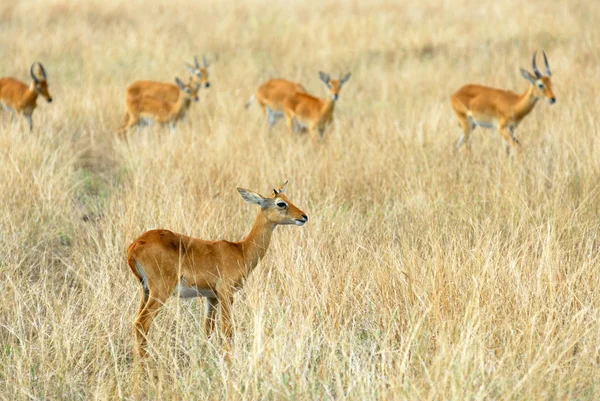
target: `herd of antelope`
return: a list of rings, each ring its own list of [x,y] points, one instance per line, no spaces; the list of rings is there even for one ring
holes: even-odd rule
[[[242,287],[245,280],[266,253],[276,225],[304,225],[309,218],[284,195],[287,182],[267,197],[246,189],[238,188],[238,192],[246,202],[260,206],[260,210],[248,235],[240,242],[202,240],[162,229],[147,231],[135,240],[127,249],[127,263],[140,285],[140,302],[134,323],[137,351],[140,356],[146,355],[146,339],[151,322],[169,297],[177,296],[184,298],[206,297],[206,310],[204,328],[208,337],[213,333],[219,304],[221,311],[221,333],[225,336],[227,347],[233,334],[230,317],[234,291]],[[544,51],[545,76],[537,69],[535,52],[532,61],[533,74],[523,69],[519,71],[530,84],[522,94],[475,84],[464,85],[450,97],[451,104],[463,133],[455,146],[456,151],[465,143],[470,152],[471,133],[478,126],[497,130],[510,146],[518,150],[521,146],[514,134],[518,125],[532,110],[539,99],[546,99],[549,104],[557,102],[552,90],[550,65]],[[307,128],[314,140],[322,139],[326,126],[332,123],[334,109],[342,87],[350,78],[350,73],[335,79],[320,71],[319,77],[331,92],[328,98],[319,98],[308,94],[301,84],[282,79],[271,79],[260,86],[246,104],[246,109],[256,100],[270,130],[280,117],[285,117],[291,133]],[[192,101],[197,102],[200,86],[209,87],[207,59],[203,57],[203,66],[195,57],[194,65],[184,64],[192,75],[186,83],[176,77],[175,84],[151,81],[136,81],[127,86],[125,93],[125,113],[117,134],[124,137],[130,128],[154,122],[169,126],[172,133],[177,123],[185,118]],[[33,126],[32,117],[38,95],[51,102],[45,68],[37,61],[30,68],[32,83],[28,85],[14,78],[0,78],[0,103],[4,109],[12,113],[14,126],[19,115],[24,116],[31,131]]]

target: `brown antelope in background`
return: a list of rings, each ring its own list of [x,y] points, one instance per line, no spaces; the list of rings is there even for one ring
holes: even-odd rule
[[[255,99],[261,108],[262,113],[267,121],[269,130],[276,123],[279,118],[284,116],[284,104],[285,99],[297,93],[306,93],[305,88],[300,84],[279,78],[269,80],[260,86],[246,104],[245,107],[248,108]]]
[[[216,311],[219,304],[221,308],[221,330],[226,339],[230,340],[233,334],[230,309],[232,305],[234,292],[242,287],[246,279],[264,256],[269,246],[272,234],[277,225],[295,224],[302,227],[308,220],[307,215],[291,203],[284,194],[287,182],[281,187],[273,191],[273,195],[267,198],[249,190],[238,188],[238,192],[246,202],[260,206],[260,210],[248,235],[238,243],[224,240],[208,241],[174,233],[163,229],[147,231],[134,241],[127,249],[127,257],[128,265],[140,284],[140,304],[134,323],[134,331],[137,341],[138,352],[143,357],[146,353],[145,346],[150,324],[169,297],[178,296],[182,298],[206,297],[206,312],[204,320],[204,329],[208,337],[212,334],[216,321]]]
[[[534,75],[524,69],[520,69],[522,76],[531,83],[524,93],[520,95],[514,92],[472,84],[464,86],[451,96],[451,103],[459,121],[459,125],[463,131],[463,135],[456,143],[454,150],[458,150],[466,141],[468,151],[470,151],[471,132],[478,126],[496,129],[513,148],[519,151],[520,145],[519,141],[515,138],[514,133],[518,125],[531,111],[539,99],[544,98],[552,105],[557,101],[552,89],[550,67],[544,50],[543,55],[545,65],[546,77],[541,74],[536,65],[536,52],[533,53],[532,67]],[[511,147],[507,147],[508,152]]]
[[[197,103],[199,84],[192,83],[184,84],[179,78],[175,78],[179,93],[175,102],[170,102],[156,96],[146,96],[142,97],[126,98],[126,110],[120,127],[118,133],[123,136],[129,128],[137,125],[139,130],[141,126],[151,122],[156,122],[162,125],[169,125],[172,134],[174,133],[177,122],[182,119],[189,107],[192,100]]]
[[[330,124],[333,120],[333,115],[335,104],[338,99],[342,87],[349,79],[351,75],[349,72],[338,80],[331,80],[329,75],[319,71],[320,78],[330,90],[331,94],[329,98],[323,99],[318,98],[305,93],[297,93],[285,99],[284,104],[284,112],[286,116],[288,126],[293,133],[295,129],[294,121],[301,127],[307,126],[314,140],[317,138],[317,130],[321,139],[326,125]]]
[[[28,85],[16,79],[10,77],[0,78],[0,105],[7,111],[11,112],[13,117],[13,128],[18,115],[24,116],[31,132],[33,127],[32,120],[32,114],[37,105],[37,99],[38,95],[42,95],[48,102],[52,102],[52,98],[48,90],[47,78],[46,71],[40,62],[35,62],[31,65],[30,72],[32,83]],[[34,71],[34,67],[38,65],[38,75]]]
[[[145,80],[140,81],[136,81],[128,85],[126,89],[125,98],[135,98],[149,96],[158,97],[168,102],[175,103],[179,97],[179,87],[175,84],[168,82],[161,82]],[[195,67],[187,63],[184,63],[185,67],[192,73],[192,80],[194,84],[198,84],[208,89],[210,86],[207,69],[209,65],[207,62],[205,57],[203,56],[204,67],[200,67],[197,57],[194,57]]]

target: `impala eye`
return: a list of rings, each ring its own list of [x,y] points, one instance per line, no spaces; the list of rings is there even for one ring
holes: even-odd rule
[[[279,208],[286,208],[287,206],[288,205],[284,202],[278,202],[277,205]]]
[[[544,84],[542,83],[538,83],[538,88],[543,89],[544,88]]]

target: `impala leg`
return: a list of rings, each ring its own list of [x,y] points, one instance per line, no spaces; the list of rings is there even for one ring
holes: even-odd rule
[[[216,322],[216,317],[217,307],[219,303],[218,298],[206,298],[205,303],[205,307],[204,330],[206,335],[209,339],[212,335]]]
[[[515,138],[514,133],[514,127],[510,127],[506,125],[501,125],[499,128],[499,132],[508,143],[518,152],[520,149],[521,145],[519,141]],[[510,148],[507,148],[507,153],[509,153]]]
[[[277,120],[277,116],[275,112],[267,106],[265,106],[266,113],[266,117],[269,130],[270,131],[271,129],[275,124]]]
[[[30,132],[33,130],[32,115],[30,114],[25,116],[26,120],[27,121]]]
[[[139,355],[143,357],[148,353],[145,348],[147,341],[147,335],[152,321],[156,316],[158,312],[168,297],[157,294],[150,291],[148,299],[146,303],[135,320],[134,325],[134,330],[136,335]]]
[[[149,289],[141,285],[140,288],[140,301],[138,309],[138,311],[136,314],[136,318],[139,317],[147,302],[148,302],[149,296]]]
[[[233,302],[233,295],[231,285],[223,284],[217,287],[217,292],[218,302],[221,307],[221,332],[228,343],[232,339],[233,333],[231,315],[231,309]]]
[[[463,134],[456,143],[454,148],[455,152],[459,150],[462,145],[466,143],[468,153],[471,151],[471,134],[473,130],[473,125],[469,119],[466,115],[459,115],[459,125],[463,132]]]
[[[287,125],[292,135],[294,134],[294,120],[293,116],[287,113],[285,114],[286,118]]]

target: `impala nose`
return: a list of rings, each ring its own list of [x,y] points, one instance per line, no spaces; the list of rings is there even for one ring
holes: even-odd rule
[[[333,102],[334,101],[338,100],[339,95],[337,94],[333,94],[331,98],[332,98]]]
[[[205,88],[209,88],[210,87],[210,83],[208,82],[205,83]]]
[[[553,97],[549,99],[549,103],[552,104],[556,103],[556,99],[557,98]]]
[[[47,102],[48,100],[48,103],[50,103],[54,100],[52,98],[48,98]]]
[[[308,221],[308,216],[306,214],[302,214],[302,218],[306,221]]]

